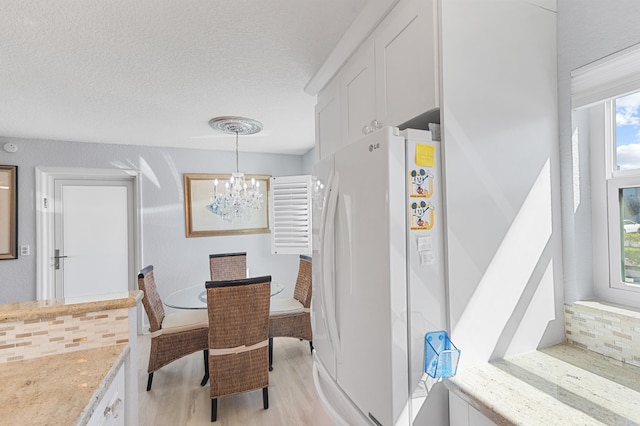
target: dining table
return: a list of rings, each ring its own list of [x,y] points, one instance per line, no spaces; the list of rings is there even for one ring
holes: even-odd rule
[[[163,301],[166,306],[178,309],[207,309],[207,295],[205,286],[202,284],[188,287],[176,291],[168,295]],[[270,294],[272,297],[280,293],[284,290],[284,285],[278,281],[271,281],[271,290]]]

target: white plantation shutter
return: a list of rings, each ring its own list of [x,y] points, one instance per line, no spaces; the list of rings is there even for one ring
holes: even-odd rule
[[[311,228],[312,224],[311,201],[311,175],[272,177],[270,182],[271,226],[271,240],[272,254],[302,254],[311,255]]]

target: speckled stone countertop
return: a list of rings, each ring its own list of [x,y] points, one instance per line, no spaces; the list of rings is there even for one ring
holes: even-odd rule
[[[498,425],[640,425],[640,368],[575,346],[560,344],[528,353],[465,369],[452,378],[445,380],[445,386],[451,391]]]
[[[0,364],[1,403],[0,408],[0,424],[13,425],[85,425],[129,353],[129,345],[114,345],[96,349],[85,350],[8,363]]]
[[[140,290],[124,292],[88,297],[82,297],[13,303],[0,305],[0,322],[31,320],[61,315],[69,315],[113,309],[134,307],[142,298],[143,294]]]

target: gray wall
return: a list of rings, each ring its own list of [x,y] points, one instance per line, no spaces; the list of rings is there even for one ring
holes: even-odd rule
[[[580,168],[579,187],[579,196],[580,202],[574,213],[574,192],[571,130],[570,71],[640,42],[640,1],[632,0],[605,1],[599,0],[558,0],[558,55],[559,125],[563,222],[563,256],[565,296],[565,302],[569,303],[578,300],[591,298],[594,294],[593,283],[591,243],[591,214],[589,172],[589,148],[586,144],[579,147]]]
[[[316,160],[316,154],[315,156],[316,151],[314,147],[304,155],[302,161],[302,174],[312,174],[313,170],[313,166]]]
[[[142,174],[142,265],[154,264],[159,292],[165,294],[182,287],[202,283],[209,278],[208,257],[209,253],[247,251],[248,265],[253,276],[268,274],[286,284],[284,295],[292,293],[298,266],[298,257],[294,255],[271,255],[270,250],[270,234],[185,238],[185,223],[183,181],[183,173],[229,173],[235,171],[235,153],[217,151],[50,141],[0,137],[0,145],[10,142],[18,145],[18,151],[12,155],[0,150],[0,164],[18,165],[18,245],[31,245],[31,255],[12,260],[0,260],[0,304],[36,299],[35,170],[36,166],[97,168],[108,169],[118,168],[140,170]],[[303,156],[240,153],[240,169],[245,173],[271,175],[294,175],[303,173]]]

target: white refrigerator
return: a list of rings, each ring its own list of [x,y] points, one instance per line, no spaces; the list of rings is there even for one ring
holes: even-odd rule
[[[446,424],[448,420],[447,393],[440,384],[424,391],[424,341],[426,332],[446,330],[446,296],[444,275],[443,212],[440,141],[433,141],[429,131],[384,127],[346,146],[314,165],[313,208],[314,231],[312,320],[314,351],[314,383],[323,407],[336,424],[362,425]]]

